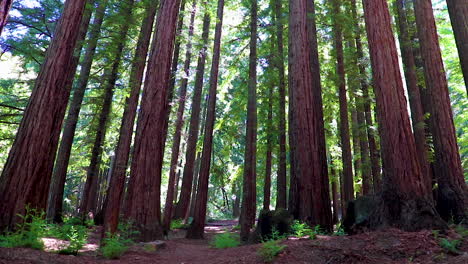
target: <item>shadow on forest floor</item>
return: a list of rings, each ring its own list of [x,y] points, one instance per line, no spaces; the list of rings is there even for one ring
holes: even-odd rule
[[[302,239],[291,237],[281,243],[287,247],[272,263],[341,263],[345,264],[356,263],[364,264],[379,263],[438,263],[463,264],[468,263],[468,241],[453,231],[448,232],[447,239],[460,240],[458,254],[451,253],[440,246],[440,238],[435,239],[433,231],[405,232],[395,229],[389,229],[384,231],[370,232],[352,236],[317,236],[316,240]],[[210,242],[215,234],[232,231],[237,222],[233,221],[218,221],[207,224],[205,240],[190,240],[184,238],[185,230],[176,230],[171,233],[163,248],[150,253],[140,246],[134,246],[123,256],[117,260],[108,260],[99,255],[97,239],[98,229],[91,235],[88,243],[78,256],[68,256],[29,249],[20,248],[12,249],[0,248],[0,264],[67,263],[73,264],[90,263],[129,263],[133,264],[154,263],[168,263],[172,264],[189,263],[215,264],[220,263],[264,263],[257,252],[259,245],[249,245],[225,249],[215,249],[210,246]],[[52,247],[58,241],[48,241]]]

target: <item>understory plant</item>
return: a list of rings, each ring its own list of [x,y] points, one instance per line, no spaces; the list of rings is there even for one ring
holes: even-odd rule
[[[266,262],[272,262],[276,256],[278,256],[286,247],[287,246],[283,245],[280,244],[281,240],[269,240],[267,241],[262,243],[261,247],[259,247],[257,251],[262,260]]]
[[[236,247],[240,245],[240,241],[239,238],[234,235],[230,233],[223,233],[221,234],[215,235],[213,240],[211,244],[212,244],[213,247],[220,249]]]
[[[21,218],[21,222],[17,224],[16,231],[6,233],[6,235],[0,237],[0,247],[4,247],[11,248],[18,247],[31,248],[40,250],[44,248],[44,244],[41,238],[44,234],[47,225],[45,220],[45,216],[44,212],[40,212],[37,210],[26,206],[26,211],[24,215],[17,215]]]
[[[123,255],[134,242],[132,238],[139,233],[132,228],[132,222],[119,222],[118,232],[112,234],[107,231],[106,236],[102,241],[102,245],[100,249],[104,257],[108,259],[117,259]]]

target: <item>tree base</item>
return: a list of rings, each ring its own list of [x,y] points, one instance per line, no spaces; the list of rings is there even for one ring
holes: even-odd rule
[[[452,221],[457,224],[462,223],[468,223],[467,212],[468,209],[465,205],[465,201],[468,201],[466,193],[464,198],[461,190],[457,192],[449,186],[440,186],[436,190],[436,199],[437,203],[436,208],[441,217],[446,221]]]
[[[164,236],[163,235],[163,231],[161,225],[158,223],[154,224],[142,226],[144,225],[136,225],[135,227],[138,232],[139,233],[135,235],[135,240],[138,242],[149,242],[157,240],[162,240]]]
[[[189,239],[204,239],[204,226],[201,226],[201,228],[193,222],[190,226],[187,231],[186,238]]]
[[[444,230],[448,228],[447,224],[439,215],[431,202],[424,199],[412,199],[406,200],[400,199],[394,195],[386,199],[379,197],[362,197],[356,200],[349,202],[346,211],[347,213],[343,223],[344,228],[347,233],[352,234],[361,233],[370,230],[376,230],[391,227],[397,228],[411,232],[427,229],[435,229]]]

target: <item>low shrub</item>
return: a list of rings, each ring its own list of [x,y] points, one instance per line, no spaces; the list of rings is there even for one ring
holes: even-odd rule
[[[85,227],[81,226],[75,226],[65,225],[67,228],[67,232],[62,232],[65,238],[66,241],[67,239],[70,243],[68,247],[59,251],[59,254],[73,255],[77,255],[79,250],[86,244],[88,235],[87,233],[87,229]]]
[[[230,233],[223,233],[215,236],[212,242],[212,246],[219,249],[229,248],[236,247],[240,245],[240,241],[237,237]]]
[[[277,256],[287,247],[284,245],[280,245],[281,240],[268,240],[270,241],[263,242],[261,246],[257,251],[262,260],[266,262],[272,262],[276,256]]]
[[[17,215],[22,219],[20,223],[17,224],[16,231],[7,233],[5,236],[0,236],[0,247],[8,247],[6,248],[20,247],[31,248],[41,250],[44,248],[44,244],[41,238],[45,233],[47,224],[46,224],[44,212],[40,212],[35,209],[28,208],[27,206],[26,210],[25,215]]]
[[[458,246],[459,247],[461,243],[461,241],[459,240],[450,240],[445,238],[441,238],[439,241],[439,245],[450,253],[455,254],[459,254]]]
[[[118,232],[114,234],[106,233],[106,237],[102,241],[102,245],[100,249],[104,257],[110,259],[117,259],[123,255],[134,242],[132,238],[140,233],[134,230],[132,222],[123,222],[123,221],[119,223]]]
[[[178,229],[188,229],[190,225],[188,224],[184,224],[184,221],[181,219],[176,219],[172,221],[170,227],[171,230]]]

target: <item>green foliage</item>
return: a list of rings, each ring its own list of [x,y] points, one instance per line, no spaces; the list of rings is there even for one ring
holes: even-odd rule
[[[176,229],[188,229],[189,225],[190,224],[184,224],[182,219],[176,219],[171,222],[170,228],[171,230]]]
[[[230,233],[223,233],[221,234],[215,235],[213,240],[211,243],[213,247],[220,249],[236,247],[240,245],[240,241],[239,238]]]
[[[6,248],[20,247],[31,248],[40,250],[44,248],[44,244],[41,238],[44,234],[46,227],[45,214],[34,209],[27,207],[26,210],[25,215],[17,215],[22,219],[21,223],[17,224],[16,232],[9,232],[4,236],[0,236],[0,247],[8,247]]]
[[[317,233],[315,229],[310,228],[307,224],[297,220],[296,219],[293,223],[292,227],[291,225],[292,230],[292,234],[299,238],[307,236],[311,239],[315,239],[317,235]]]
[[[270,241],[263,242],[261,246],[257,251],[258,255],[259,254],[263,261],[268,262],[272,262],[276,256],[280,254],[286,247],[286,245],[280,245],[281,240],[268,240]]]
[[[441,238],[439,241],[439,245],[450,253],[457,254],[459,254],[458,247],[460,246],[461,242],[461,240],[452,240],[444,238]]]
[[[106,233],[106,237],[103,239],[101,248],[100,249],[104,257],[108,259],[117,259],[125,253],[128,249],[134,242],[132,238],[140,232],[134,230],[132,227],[133,226],[131,222],[119,222],[118,232],[114,234]]]
[[[77,255],[79,250],[86,244],[88,235],[87,234],[87,230],[86,228],[82,226],[65,225],[62,227],[66,227],[66,229],[62,230],[62,234],[66,237],[64,238],[70,242],[70,243],[68,247],[59,251],[60,254],[73,255]]]
[[[466,228],[461,224],[454,227],[456,233],[457,232],[460,236],[464,237],[462,238],[468,237],[468,228]]]

